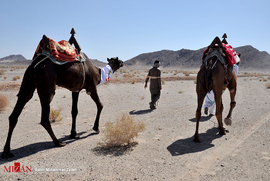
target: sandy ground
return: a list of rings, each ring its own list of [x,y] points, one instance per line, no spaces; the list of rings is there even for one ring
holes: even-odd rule
[[[79,114],[77,120],[77,131],[82,138],[75,140],[69,140],[71,125],[71,94],[68,90],[61,88],[57,89],[56,94],[51,104],[53,108],[63,108],[61,114],[63,121],[52,124],[54,132],[59,139],[67,143],[65,147],[55,148],[49,135],[39,123],[41,109],[37,92],[24,108],[12,137],[11,148],[16,157],[9,159],[0,159],[0,180],[145,180],[246,180],[270,180],[270,108],[270,90],[264,85],[270,81],[267,77],[239,77],[236,99],[237,104],[234,110],[232,126],[225,126],[228,135],[222,136],[218,135],[217,118],[203,115],[200,124],[200,137],[203,141],[197,144],[192,141],[195,130],[196,93],[194,80],[165,81],[157,109],[153,111],[149,110],[150,93],[148,89],[144,90],[144,84],[139,81],[122,83],[116,83],[116,79],[110,83],[98,87],[99,96],[104,106],[100,121],[101,134],[94,134],[92,129],[96,113],[96,106],[89,96],[83,90],[80,94],[79,105]],[[113,121],[124,113],[129,114],[137,121],[142,121],[147,125],[145,130],[135,139],[139,143],[132,148],[107,150],[100,148],[97,143],[102,141],[103,135],[102,129],[107,121]],[[0,148],[3,148],[6,140],[8,127],[8,118],[16,102],[17,86],[9,90],[3,88],[0,93],[8,97],[11,102],[5,111],[0,113]],[[5,75],[0,78],[1,84],[17,84],[21,81],[24,69],[5,71]],[[24,168],[29,167],[32,171],[18,173],[8,172],[4,169],[13,166],[15,162],[19,162]],[[223,94],[224,111],[223,118],[228,114],[230,100],[228,90]],[[172,72],[164,72],[162,76],[185,76],[180,73],[176,75]],[[16,81],[11,80],[14,75],[20,75],[20,79]],[[142,71],[137,77],[143,77],[146,72]],[[118,71],[118,78],[122,76]]]

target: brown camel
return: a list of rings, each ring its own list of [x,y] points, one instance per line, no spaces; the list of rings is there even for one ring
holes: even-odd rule
[[[9,117],[9,130],[8,135],[2,156],[3,159],[15,156],[10,151],[10,145],[12,133],[17,123],[19,116],[25,105],[32,97],[36,88],[39,97],[42,109],[41,124],[47,131],[51,137],[56,147],[61,147],[66,145],[59,141],[54,134],[49,121],[50,107],[50,103],[52,100],[56,89],[56,85],[60,86],[72,91],[72,125],[70,138],[78,138],[76,130],[76,117],[78,113],[77,105],[78,101],[79,93],[82,89],[86,89],[87,94],[89,94],[96,104],[97,108],[97,113],[93,128],[94,131],[99,132],[99,119],[103,106],[98,95],[96,86],[101,82],[101,69],[94,66],[87,56],[84,54],[87,60],[84,62],[70,62],[63,65],[57,65],[44,55],[39,55],[26,70],[18,96],[18,100],[12,113]],[[116,57],[116,58],[107,59],[109,64],[114,72],[118,69],[123,66],[123,62]],[[46,48],[46,46],[44,47],[41,43],[41,47]]]
[[[205,59],[197,75],[197,83],[196,88],[197,96],[196,125],[196,129],[193,141],[197,142],[201,142],[198,132],[199,127],[199,123],[201,116],[201,110],[203,103],[205,97],[207,93],[213,90],[216,104],[216,117],[218,121],[219,130],[219,134],[224,135],[227,133],[224,129],[222,121],[222,114],[223,110],[222,97],[223,89],[224,91],[227,87],[230,92],[230,98],[231,100],[229,113],[224,121],[227,125],[231,125],[231,119],[232,111],[236,104],[235,99],[237,84],[237,78],[235,72],[233,68],[232,69],[228,67],[228,71],[231,70],[233,71],[231,73],[226,71],[223,64],[219,60],[223,58],[226,62],[228,58],[225,58],[220,39],[216,37],[211,45],[216,43],[217,41],[218,47],[213,46],[209,51],[209,55],[214,51],[218,56],[208,56],[211,58]],[[226,78],[230,80],[225,85]]]

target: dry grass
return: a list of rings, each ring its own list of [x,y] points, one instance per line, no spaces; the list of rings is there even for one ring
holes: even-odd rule
[[[50,122],[58,122],[62,120],[64,118],[60,116],[62,109],[62,108],[55,109],[51,108],[50,113],[50,114],[49,118]]]
[[[21,76],[14,76],[13,79],[15,81],[21,78],[19,77]]]
[[[0,112],[4,111],[8,105],[9,103],[9,99],[5,96],[0,94]]]
[[[162,79],[161,80],[162,85],[165,85],[165,81],[166,80]]]
[[[270,89],[270,83],[266,83],[266,88],[269,89]]]
[[[1,69],[3,70],[0,70],[0,77],[5,74],[5,70]]]
[[[129,115],[125,114],[123,114],[121,118],[117,118],[115,123],[113,123],[109,121],[105,123],[104,136],[103,140],[102,138],[103,143],[98,143],[103,147],[108,148],[113,147],[126,146],[134,143],[134,137],[137,137],[139,132],[142,132],[145,128],[146,125],[142,122],[135,122],[133,118]]]

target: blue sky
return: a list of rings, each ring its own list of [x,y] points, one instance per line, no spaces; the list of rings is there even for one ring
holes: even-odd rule
[[[44,1],[32,0],[9,0],[1,2],[0,11],[0,34],[1,38],[0,51],[0,58],[13,54],[22,54],[26,59],[31,59],[40,40],[44,34],[57,41],[70,39],[70,31],[73,27],[76,32],[76,37],[83,51],[91,58],[106,61],[107,57],[113,57],[117,56],[121,59],[125,61],[134,57],[140,54],[162,50],[179,50],[183,48],[187,49],[196,50],[205,47],[210,44],[215,36],[222,36],[225,31],[228,37],[227,41],[234,47],[247,45],[251,45],[261,51],[266,51],[270,53],[270,0],[203,0],[191,0],[187,1],[177,0],[74,0],[48,0]]]

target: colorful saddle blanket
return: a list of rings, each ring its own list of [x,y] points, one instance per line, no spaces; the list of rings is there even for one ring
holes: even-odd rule
[[[69,42],[64,40],[57,42],[52,39],[53,38],[47,38],[49,39],[49,43],[47,46],[47,51],[45,52],[49,52],[56,60],[61,61],[68,62],[79,61],[81,58],[79,54],[77,54],[76,50]],[[38,55],[40,52],[40,42],[35,52],[33,59],[35,59]]]

